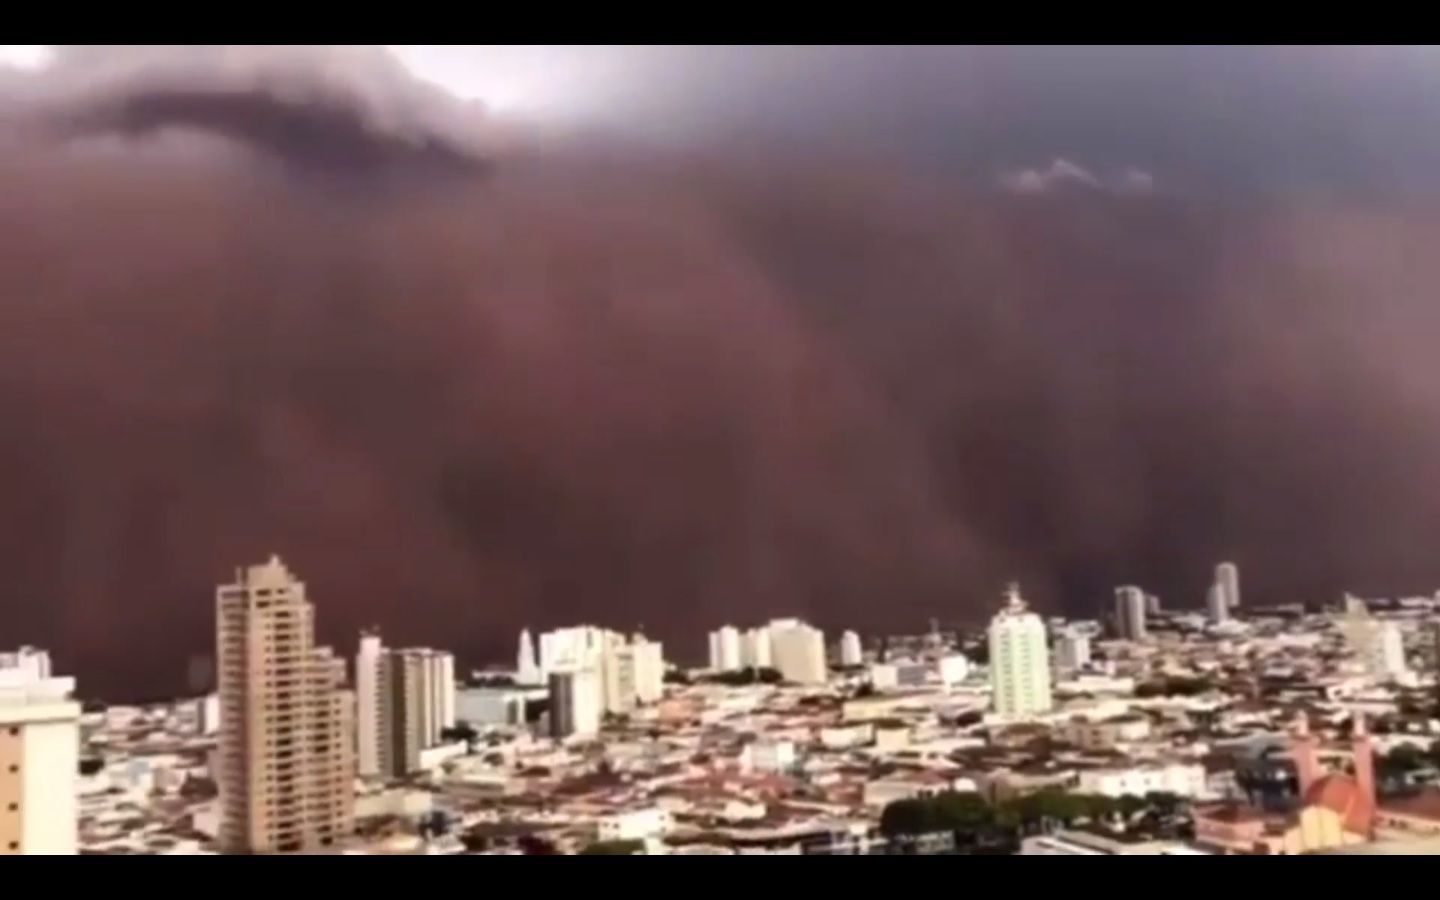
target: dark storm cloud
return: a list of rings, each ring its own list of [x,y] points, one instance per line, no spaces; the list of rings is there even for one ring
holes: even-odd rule
[[[1115,583],[1140,582],[1177,606],[1198,604],[1214,561],[1235,558],[1255,600],[1329,599],[1343,590],[1425,589],[1440,580],[1428,538],[1440,525],[1440,383],[1433,355],[1440,208],[1430,198],[1434,82],[1417,51],[1093,50],[760,51],[663,70],[640,55],[654,93],[612,90],[622,126],[669,114],[689,145],[660,151],[594,138],[542,152],[488,152],[497,126],[368,62],[318,65],[303,52],[257,67],[250,49],[203,76],[207,50],[187,50],[179,62],[143,48],[125,60],[71,49],[50,82],[11,89],[11,113],[45,121],[82,109],[129,110],[186,71],[208,98],[249,85],[222,117],[151,104],[145,123],[252,149],[179,166],[121,116],[102,153],[73,153],[40,137],[0,148],[0,554],[7,573],[0,624],[15,639],[50,644],[97,692],[173,687],[210,638],[213,584],[236,565],[278,550],[311,582],[324,636],[348,648],[358,627],[378,621],[396,640],[448,644],[467,656],[509,653],[516,627],[584,620],[647,625],[684,657],[716,623],[787,612],[877,630],[984,614],[1003,580],[1019,576],[1043,606],[1094,612]],[[363,156],[380,142],[461,134],[501,161],[490,178],[447,181],[447,191],[365,191],[276,175],[264,158],[304,159],[314,172],[332,169],[331,141]],[[1093,175],[1095,186],[1014,193],[996,181],[1008,172],[1057,173],[1056,158]],[[274,99],[305,123],[274,129]],[[1154,175],[1151,192],[1134,190],[1134,171]]]

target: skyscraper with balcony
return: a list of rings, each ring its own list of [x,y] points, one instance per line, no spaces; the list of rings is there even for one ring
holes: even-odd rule
[[[327,648],[314,646],[314,608],[306,596],[305,585],[274,555],[266,563],[237,570],[235,582],[217,588],[216,645],[219,693],[222,709],[216,773],[222,807],[218,843],[224,852],[272,853],[317,849],[339,843],[353,830],[354,697],[345,687],[345,663]]]
[[[1052,708],[1051,673],[1045,626],[1039,616],[1029,611],[1016,584],[1008,589],[1006,604],[992,620],[989,630],[990,672],[995,713],[1007,717],[1023,717],[1047,712]]]

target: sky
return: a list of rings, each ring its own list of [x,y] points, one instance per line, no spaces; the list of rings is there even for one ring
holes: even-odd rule
[[[1246,602],[1334,601],[1343,593],[1431,593],[1440,583],[1431,537],[1440,527],[1440,312],[1432,301],[1440,226],[1440,89],[1432,51],[1408,48],[702,48],[56,47],[43,54],[0,48],[0,135],[0,410],[1,635],[54,649],[59,665],[110,697],[173,691],[212,638],[213,587],[240,566],[280,552],[309,584],[323,639],[350,653],[360,628],[379,625],[393,644],[443,644],[472,664],[509,659],[518,630],[588,622],[650,632],[675,659],[701,660],[706,630],[787,614],[866,634],[983,621],[1013,578],[1040,609],[1092,616],[1110,607],[1115,584],[1138,583],[1173,607],[1201,607],[1215,562],[1237,561]]]

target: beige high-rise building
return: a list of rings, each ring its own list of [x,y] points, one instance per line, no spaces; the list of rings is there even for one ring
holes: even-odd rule
[[[80,707],[72,698],[75,679],[50,677],[47,656],[43,668],[26,664],[22,654],[0,657],[0,855],[72,855],[77,852],[79,727]]]
[[[235,583],[217,588],[216,649],[221,716],[217,776],[222,810],[218,842],[224,852],[270,853],[320,849],[341,842],[353,829],[355,757],[354,750],[354,696],[345,689],[345,663],[327,648],[314,646],[314,607],[306,598],[305,587],[275,555],[266,563],[238,570]]]

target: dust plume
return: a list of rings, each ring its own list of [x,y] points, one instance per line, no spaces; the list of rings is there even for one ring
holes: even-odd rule
[[[378,622],[392,639],[450,646],[471,662],[508,654],[516,629],[591,620],[658,634],[674,657],[698,656],[705,628],[789,612],[835,626],[891,630],[983,616],[1012,576],[1045,608],[1094,614],[1114,583],[1141,582],[1174,606],[1198,605],[1213,562],[1235,558],[1255,600],[1325,600],[1343,590],[1425,589],[1440,579],[1427,539],[1440,523],[1440,394],[1433,360],[1436,206],[1421,192],[1401,203],[1388,186],[1426,183],[1418,167],[1376,183],[1333,176],[1337,191],[1254,190],[1164,154],[1075,152],[1051,107],[1031,109],[1049,128],[1043,156],[992,141],[993,159],[938,166],[890,150],[720,139],[662,152],[598,139],[537,151],[476,108],[435,96],[380,63],[310,64],[328,55],[244,53],[206,69],[206,53],[117,60],[70,48],[46,83],[7,93],[26,137],[0,146],[0,558],[8,574],[0,625],[16,641],[48,644],[95,694],[175,690],[187,659],[211,640],[213,586],[238,564],[280,551],[311,585],[323,637],[348,650],[359,627]],[[1012,71],[1016,89],[991,80],[986,109],[1038,88]],[[1005,173],[1029,171],[1046,190],[1006,190]]]

